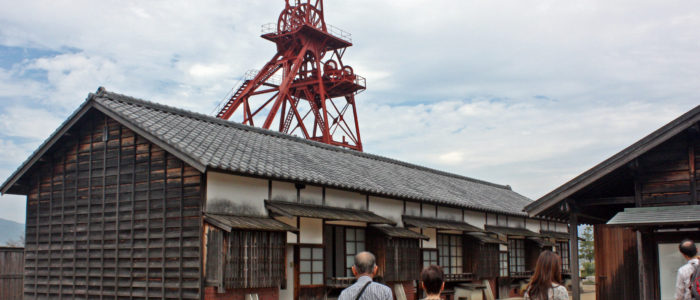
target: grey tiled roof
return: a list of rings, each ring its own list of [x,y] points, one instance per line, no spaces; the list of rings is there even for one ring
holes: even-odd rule
[[[532,201],[507,187],[414,165],[378,156],[340,148],[271,131],[248,126],[162,105],[152,103],[113,93],[101,89],[91,98],[96,102],[192,158],[206,167],[272,178],[277,178],[330,186],[387,196],[450,204],[469,208],[523,215],[522,209]]]
[[[287,231],[298,232],[298,229],[271,218],[263,217],[238,216],[221,214],[205,213],[204,217],[207,222],[229,232],[233,229],[246,229],[270,231]]]
[[[441,229],[462,231],[467,232],[481,232],[484,231],[479,228],[464,222],[433,218],[419,217],[404,215],[403,214],[402,219],[405,227],[430,228],[434,228]]]
[[[657,226],[687,224],[700,224],[700,205],[684,205],[680,206],[648,207],[625,208],[625,210],[616,214],[612,219],[607,222],[608,225],[624,226],[629,227]]]
[[[491,232],[508,236],[513,236],[536,237],[540,237],[541,235],[537,233],[524,228],[519,228],[507,227],[499,226],[485,225],[485,230]]]
[[[196,113],[154,103],[110,92],[100,88],[95,94],[91,94],[79,110],[92,106],[134,130],[201,171],[220,170],[241,174],[320,185],[388,197],[444,204],[476,210],[526,216],[522,209],[532,201],[513,191],[508,187],[419,166],[379,156],[340,148],[268,130],[248,126]],[[3,185],[5,192],[25,170],[31,158]],[[60,134],[60,128],[54,135]],[[34,154],[42,152],[41,148]]]
[[[475,232],[471,232],[466,234],[480,241],[481,243],[486,244],[502,244],[507,245],[508,243],[504,241],[497,238],[493,237],[490,236],[485,233]]]
[[[387,224],[396,225],[393,221],[375,214],[370,211],[336,207],[319,205],[302,203],[298,203],[282,201],[265,201],[266,210],[274,214],[289,217],[295,216],[333,220],[363,222],[378,224]]]
[[[389,237],[396,238],[401,238],[418,239],[429,240],[429,237],[402,227],[398,227],[387,225],[382,224],[380,225],[372,225],[372,227],[376,229],[385,235]]]
[[[569,233],[561,232],[550,231],[540,230],[540,234],[544,237],[552,238],[557,239],[566,240],[570,239],[570,237]]]

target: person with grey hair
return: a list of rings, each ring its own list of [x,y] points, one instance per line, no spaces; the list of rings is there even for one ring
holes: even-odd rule
[[[367,300],[393,300],[393,295],[390,288],[380,283],[373,282],[373,278],[377,273],[378,269],[375,257],[372,253],[365,251],[358,253],[355,257],[354,266],[352,266],[352,271],[357,279],[356,283],[343,290],[337,300],[358,300],[362,299]]]
[[[698,250],[694,242],[689,239],[684,239],[679,245],[679,250],[687,262],[687,263],[677,270],[676,289],[674,299],[677,300],[689,300],[694,299],[692,293],[691,289],[692,284],[691,279],[696,270],[700,266],[697,254],[698,254]]]

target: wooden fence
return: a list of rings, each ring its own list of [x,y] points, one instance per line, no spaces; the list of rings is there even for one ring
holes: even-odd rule
[[[14,247],[0,247],[0,299],[5,300],[23,299],[23,282],[24,248]]]

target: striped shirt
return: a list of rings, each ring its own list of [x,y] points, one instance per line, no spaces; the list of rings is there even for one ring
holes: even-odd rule
[[[369,284],[360,298],[362,300],[393,300],[393,295],[391,289],[383,284],[373,282]],[[368,276],[363,276],[358,278],[356,283],[343,290],[339,296],[338,300],[354,300],[367,282],[371,282],[372,278]]]
[[[678,300],[691,300],[690,284],[690,280],[699,262],[698,258],[694,258],[689,260],[686,264],[679,268],[677,273],[675,299]]]

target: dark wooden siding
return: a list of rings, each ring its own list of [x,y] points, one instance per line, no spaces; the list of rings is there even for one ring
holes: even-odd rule
[[[418,280],[421,269],[421,252],[419,240],[414,239],[394,238],[390,238],[384,234],[376,230],[369,230],[367,236],[367,250],[374,254],[376,258],[376,263],[379,268],[378,275],[382,277],[381,279],[386,282],[394,282]]]
[[[219,288],[223,288],[224,260],[225,254],[227,250],[224,243],[224,232],[216,227],[209,225],[205,222],[206,234],[206,255],[205,274],[206,272],[205,281],[205,285]]]
[[[115,121],[96,111],[90,111],[28,173],[31,178],[27,200],[26,247],[24,292],[26,299],[89,298],[151,298],[196,299],[200,297],[201,173]]]
[[[627,229],[616,227],[611,227],[604,225],[595,225],[594,230],[596,273],[596,299],[639,299],[639,283],[637,258],[636,235],[634,231]]]
[[[285,279],[286,232],[248,231],[233,231],[224,234],[224,244],[227,244],[225,258],[223,279],[225,289],[250,288],[279,287]]]
[[[534,241],[529,239],[525,239],[525,252],[526,270],[534,272],[536,265],[539,256],[543,250],[540,244]]]
[[[640,189],[641,203],[644,206],[671,205],[681,205],[697,202],[698,184],[697,170],[700,166],[700,152],[695,149],[700,149],[700,139],[694,136],[693,131],[680,134],[640,157],[638,167],[635,171],[637,184]]]
[[[418,280],[421,269],[420,262],[421,254],[418,240],[414,239],[408,239],[395,238],[391,239],[386,239],[386,263],[385,281],[390,282]]]
[[[24,254],[24,248],[6,247],[0,247],[0,299],[5,300],[21,300],[23,295],[23,276]]]
[[[495,278],[499,276],[499,245],[482,243],[477,239],[465,236],[464,247],[464,258],[465,272],[474,274],[476,278],[482,279],[485,278]]]

